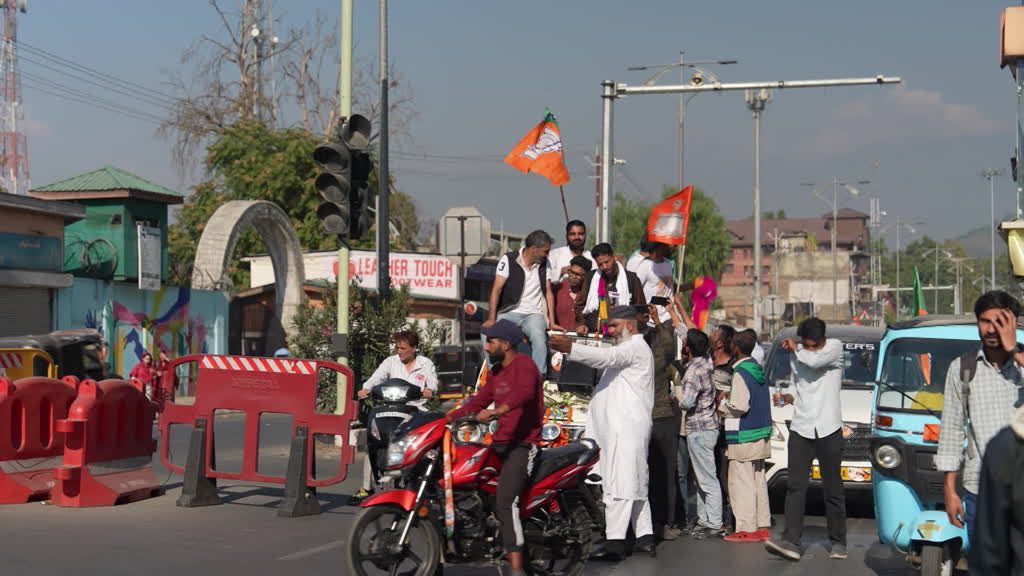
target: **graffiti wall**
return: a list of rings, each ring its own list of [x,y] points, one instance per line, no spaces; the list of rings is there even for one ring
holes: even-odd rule
[[[99,330],[109,347],[107,362],[116,374],[127,375],[145,352],[166,352],[171,359],[190,354],[204,353],[227,354],[228,298],[226,293],[164,286],[158,291],[144,291],[131,284],[75,277],[73,287],[57,290],[55,314],[58,329],[74,329],[89,328]]]

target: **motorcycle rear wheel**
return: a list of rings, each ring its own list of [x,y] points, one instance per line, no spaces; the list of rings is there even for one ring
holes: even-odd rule
[[[575,535],[573,542],[557,547],[528,546],[525,551],[524,570],[529,576],[581,576],[591,552],[592,544],[592,519],[584,506],[574,506],[569,514],[569,519]]]
[[[346,546],[346,575],[363,576],[390,576],[397,562],[398,566],[394,573],[400,576],[432,576],[437,572],[441,551],[440,537],[434,528],[426,521],[417,518],[412,525],[404,548],[397,553],[387,548],[398,541],[409,513],[396,505],[379,505],[365,508],[358,514]]]

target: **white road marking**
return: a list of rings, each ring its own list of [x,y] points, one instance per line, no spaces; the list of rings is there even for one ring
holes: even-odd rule
[[[302,550],[280,557],[276,560],[285,561],[297,560],[316,555],[329,550],[340,547],[344,544],[344,540],[339,539],[328,543]]]

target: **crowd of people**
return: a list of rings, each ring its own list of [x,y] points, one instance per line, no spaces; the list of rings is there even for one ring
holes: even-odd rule
[[[618,257],[612,245],[603,242],[585,250],[586,226],[578,220],[566,225],[566,245],[552,250],[553,238],[540,229],[527,236],[521,249],[501,256],[491,294],[484,333],[499,325],[515,325],[526,337],[516,347],[533,358],[539,373],[545,373],[548,349],[566,354],[568,359],[602,371],[590,400],[586,437],[596,440],[603,452],[599,465],[606,518],[604,540],[592,556],[595,560],[620,561],[634,552],[656,555],[657,543],[686,536],[697,539],[721,538],[734,543],[763,542],[768,551],[791,560],[799,560],[804,504],[813,459],[820,461],[834,559],[846,558],[845,511],[839,462],[842,436],[839,400],[843,363],[841,343],[825,338],[825,323],[813,317],[799,326],[800,341],[785,341],[782,346],[794,353],[797,382],[792,394],[772,396],[763,375],[764,352],[753,330],[737,330],[725,324],[703,331],[688,314],[684,296],[690,286],[677,286],[669,245],[645,241],[627,258]],[[791,479],[786,504],[786,528],[778,538],[772,538],[765,461],[770,455],[771,405],[796,404],[789,470],[806,478]],[[576,345],[570,336],[546,336],[547,330],[604,335],[615,345],[606,347]],[[696,515],[691,514],[690,478],[693,482]]]
[[[668,246],[646,241],[626,259],[605,242],[585,250],[586,226],[578,220],[566,226],[566,246],[552,250],[553,237],[538,229],[527,236],[521,248],[500,258],[482,333],[494,384],[448,417],[477,412],[481,420],[497,417],[496,451],[505,463],[499,479],[498,512],[513,574],[521,573],[523,541],[516,498],[532,468],[544,412],[542,383],[550,350],[602,373],[590,399],[586,437],[595,440],[603,452],[598,464],[605,514],[605,535],[591,559],[617,562],[636,552],[656,556],[658,543],[665,540],[721,538],[732,543],[761,543],[767,552],[791,561],[801,560],[805,502],[815,459],[822,484],[831,559],[847,559],[845,499],[841,474],[843,434],[841,391],[844,362],[843,343],[826,337],[826,323],[812,316],[799,323],[796,339],[784,339],[779,346],[791,354],[792,384],[788,393],[771,393],[764,371],[765,354],[754,331],[721,324],[707,330],[695,324],[684,303],[689,286],[677,284]],[[1024,497],[1013,479],[1024,467],[1024,411],[1021,407],[1024,351],[1015,338],[1020,305],[1004,291],[983,294],[974,306],[982,347],[949,365],[936,466],[946,473],[945,508],[953,525],[966,526],[972,544],[972,570],[995,575],[1024,572],[1024,528]],[[773,536],[765,471],[773,429],[772,406],[794,405],[788,442],[788,479],[782,530]],[[404,377],[429,390],[436,386],[436,377],[418,363],[412,335],[396,334],[397,353],[374,376]],[[577,344],[568,334],[602,334],[612,345],[599,347]]]

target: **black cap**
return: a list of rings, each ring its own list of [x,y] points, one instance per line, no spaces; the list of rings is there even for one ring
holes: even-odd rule
[[[506,340],[511,344],[515,345],[523,341],[526,337],[518,325],[506,319],[500,319],[492,325],[481,329],[481,333],[486,339],[494,338]]]

